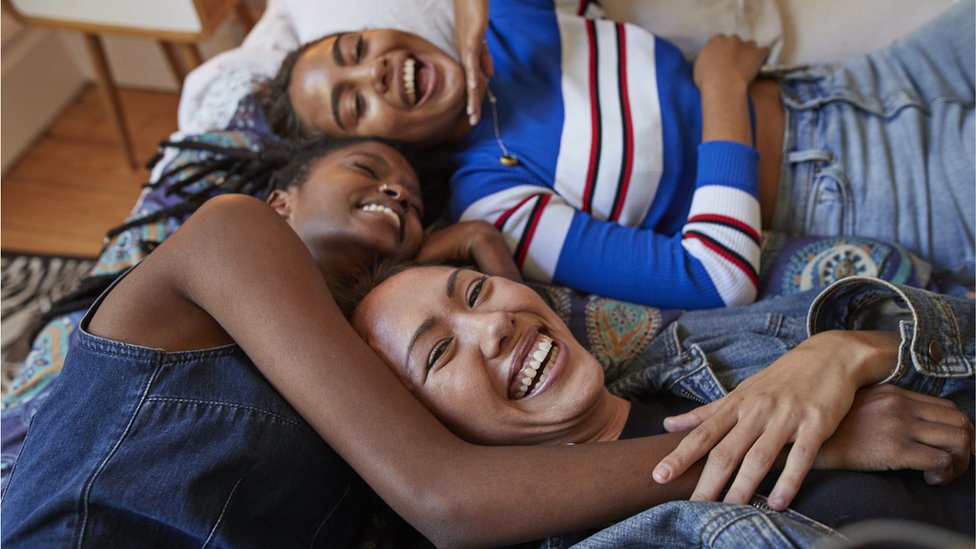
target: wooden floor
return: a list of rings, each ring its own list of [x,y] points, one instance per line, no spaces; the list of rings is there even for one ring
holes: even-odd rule
[[[58,255],[95,256],[100,252],[105,232],[120,223],[128,215],[149,175],[144,166],[135,171],[129,167],[111,121],[103,108],[97,89],[92,86],[85,89],[48,130],[2,178],[0,207],[0,247],[5,251],[33,252]],[[178,94],[122,89],[121,99],[141,165],[154,155],[157,144],[176,130]]]

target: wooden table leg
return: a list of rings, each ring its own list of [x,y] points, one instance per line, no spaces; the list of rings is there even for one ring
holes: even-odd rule
[[[125,115],[120,102],[117,89],[114,84],[108,64],[107,59],[101,39],[98,35],[91,33],[85,33],[84,36],[94,68],[105,106],[109,115],[113,120],[122,143],[127,160],[133,169],[139,168],[131,138],[125,120]]]
[[[238,18],[243,27],[244,33],[247,34],[253,28],[256,23],[256,20],[246,1],[243,1],[238,3],[235,10]]]
[[[188,73],[203,63],[204,59],[196,44],[190,43],[181,43],[176,44],[181,52],[185,67]]]
[[[177,80],[178,86],[182,86],[183,81],[187,75],[187,71],[183,67],[179,52],[174,43],[160,39],[159,43],[168,62]]]

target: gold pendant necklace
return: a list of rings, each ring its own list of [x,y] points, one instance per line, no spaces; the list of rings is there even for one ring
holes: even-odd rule
[[[519,161],[516,156],[512,155],[505,146],[501,138],[498,119],[497,108],[496,104],[498,100],[487,86],[486,91],[488,99],[492,112],[492,119],[495,138],[503,154],[499,158],[500,163],[507,167],[514,167],[519,165]]]

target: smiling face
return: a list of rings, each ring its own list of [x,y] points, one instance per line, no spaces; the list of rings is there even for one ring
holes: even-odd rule
[[[331,136],[378,136],[422,146],[432,145],[452,138],[464,122],[465,88],[463,68],[447,54],[426,40],[414,34],[392,29],[375,29],[357,33],[347,33],[325,38],[307,49],[296,62],[291,75],[289,94],[295,112],[305,125]]]
[[[366,296],[353,315],[353,325],[401,378],[407,387],[442,421],[462,437],[480,444],[539,444],[588,441],[607,427],[608,402],[614,398],[603,387],[603,371],[595,359],[577,342],[561,319],[527,286],[498,277],[489,277],[475,271],[442,267],[417,267],[401,272],[380,284]]]
[[[421,222],[422,211],[421,192],[415,171],[399,152],[380,142],[364,141],[331,151],[313,162],[303,184],[272,192],[267,200],[288,222],[304,241],[321,265],[327,263],[346,272],[371,264],[377,257],[414,257],[423,238]]]

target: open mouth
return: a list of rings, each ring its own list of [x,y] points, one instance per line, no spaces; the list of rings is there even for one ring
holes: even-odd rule
[[[391,220],[396,230],[398,231],[400,240],[402,241],[404,236],[404,229],[402,220],[399,214],[394,210],[386,205],[375,203],[368,203],[359,207],[363,211],[373,213],[377,213],[385,216]]]
[[[403,70],[403,81],[406,98],[409,106],[414,106],[420,103],[429,93],[432,86],[432,79],[431,68],[427,66],[424,62],[408,56],[404,61]]]
[[[540,333],[535,345],[526,358],[524,363],[515,376],[515,389],[513,400],[519,400],[530,395],[545,382],[558,354],[558,349],[551,338]]]

